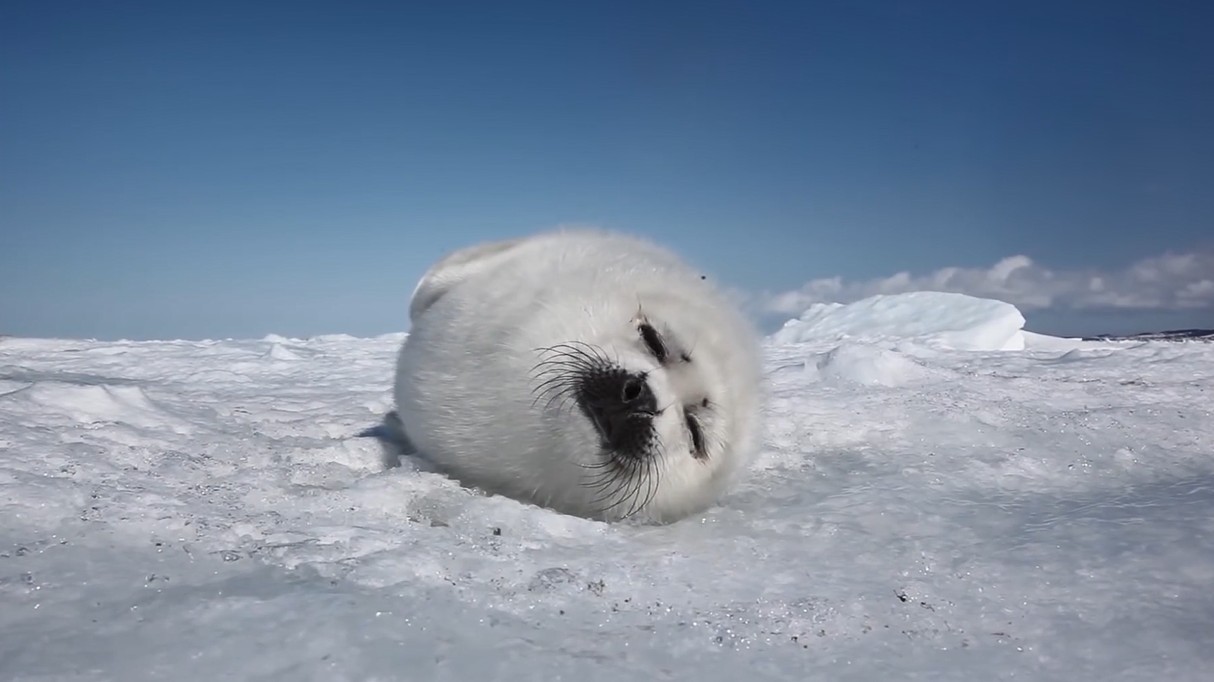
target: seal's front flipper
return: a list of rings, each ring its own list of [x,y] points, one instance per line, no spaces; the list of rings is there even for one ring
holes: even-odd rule
[[[377,438],[383,449],[383,462],[386,468],[400,467],[400,457],[415,455],[416,450],[407,435],[396,411],[390,411],[384,417],[382,423],[361,432],[357,436]]]
[[[401,448],[404,454],[414,454],[416,450],[405,431],[402,423],[397,412],[394,410],[386,413],[382,426],[388,432],[387,436],[394,443]]]

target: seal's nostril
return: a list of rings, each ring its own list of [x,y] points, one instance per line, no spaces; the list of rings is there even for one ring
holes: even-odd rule
[[[624,383],[622,394],[623,401],[630,404],[642,395],[643,381],[635,378],[631,378]]]

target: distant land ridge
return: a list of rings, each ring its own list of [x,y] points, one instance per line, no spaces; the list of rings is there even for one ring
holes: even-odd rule
[[[1153,332],[1148,332],[1126,335],[1119,335],[1103,334],[1084,338],[1083,340],[1092,341],[1112,341],[1131,340],[1154,341],[1191,341],[1214,342],[1214,329],[1182,329]]]

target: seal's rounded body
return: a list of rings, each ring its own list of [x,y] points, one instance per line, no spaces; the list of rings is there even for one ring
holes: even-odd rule
[[[665,250],[634,238],[608,233],[578,230],[553,232],[513,241],[477,245],[455,252],[435,264],[416,287],[410,307],[411,329],[399,355],[395,383],[396,410],[407,437],[422,456],[464,483],[571,514],[606,520],[671,521],[710,506],[757,447],[760,405],[758,344],[748,324],[703,278]]]

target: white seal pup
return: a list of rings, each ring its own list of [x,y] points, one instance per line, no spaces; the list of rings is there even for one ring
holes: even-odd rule
[[[589,230],[567,230],[465,248],[443,258],[423,276],[410,303],[411,330],[399,353],[395,381],[396,412],[405,435],[418,453],[461,482],[569,514],[610,521],[628,518],[660,524],[709,507],[757,448],[760,416],[760,365],[757,339],[749,324],[713,287],[670,252],[637,238]]]

